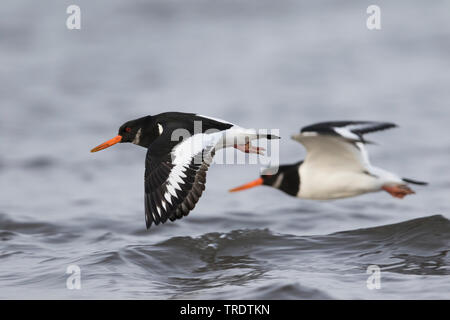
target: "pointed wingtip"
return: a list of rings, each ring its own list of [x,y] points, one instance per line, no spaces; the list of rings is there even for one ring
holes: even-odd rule
[[[145,216],[145,222],[147,231],[151,226],[152,224],[152,219],[149,219],[148,213],[146,211]]]

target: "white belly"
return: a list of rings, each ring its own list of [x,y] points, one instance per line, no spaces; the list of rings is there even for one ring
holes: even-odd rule
[[[316,170],[302,165],[300,168],[300,190],[297,196],[305,199],[324,200],[350,197],[370,192],[378,191],[381,187],[380,181],[375,177],[362,172],[357,172],[349,170],[340,170],[326,169]]]

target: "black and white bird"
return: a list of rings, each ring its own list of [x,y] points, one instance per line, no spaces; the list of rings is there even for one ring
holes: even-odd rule
[[[216,151],[222,148],[232,147],[247,153],[263,154],[264,149],[251,144],[251,141],[262,138],[271,139],[280,137],[268,134],[259,134],[253,129],[245,129],[228,122],[191,113],[167,112],[126,122],[120,128],[117,136],[94,148],[90,152],[97,152],[118,143],[130,142],[143,147],[148,148],[145,165],[145,218],[147,229],[153,224],[165,223],[168,219],[173,221],[187,215],[195,206],[205,189],[206,173]]]
[[[261,185],[267,185],[278,189],[292,196],[305,199],[324,200],[351,197],[371,192],[386,191],[396,198],[402,198],[407,195],[415,193],[407,184],[427,185],[427,183],[410,179],[402,178],[395,174],[371,165],[365,145],[371,143],[364,138],[365,134],[397,127],[394,123],[361,121],[336,121],[318,123],[302,128],[299,134],[293,135],[293,139],[303,144],[307,151],[305,160],[289,165],[281,165],[277,171],[272,168],[265,171],[258,179],[239,187],[229,190],[233,192],[247,189]]]

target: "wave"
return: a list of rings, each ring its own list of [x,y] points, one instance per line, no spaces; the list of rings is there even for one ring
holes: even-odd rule
[[[63,270],[69,264],[75,263],[80,265],[88,278],[102,288],[119,283],[129,296],[149,298],[194,299],[234,299],[238,298],[255,299],[323,299],[334,298],[335,292],[324,291],[323,283],[331,278],[338,284],[350,278],[365,283],[367,266],[374,264],[395,278],[401,275],[423,275],[435,277],[450,274],[450,263],[448,255],[450,240],[450,221],[440,215],[436,215],[383,226],[339,232],[326,235],[303,236],[277,233],[267,229],[239,229],[224,233],[218,232],[206,233],[198,237],[178,236],[152,244],[145,243],[145,238],[131,234],[127,236],[120,232],[130,229],[103,232],[94,226],[84,244],[88,250],[79,253],[75,247],[83,239],[77,239],[73,244],[66,240],[81,235],[78,230],[52,223],[15,221],[4,214],[0,214],[0,237],[9,248],[5,246],[3,261],[13,262],[13,259],[30,257],[28,252],[32,252],[33,259],[37,259],[42,272],[35,278],[23,278],[19,284],[47,280],[54,285],[54,265]],[[74,256],[67,256],[67,252],[77,252]],[[64,248],[58,251],[47,249]],[[51,256],[51,252],[60,255]],[[44,277],[48,271],[50,276]],[[13,271],[10,276],[15,278]]]
[[[297,299],[330,298],[327,294],[306,285],[302,282],[302,275],[309,272],[320,273],[334,273],[341,276],[351,274],[364,274],[368,266],[376,263],[383,271],[395,274],[450,275],[448,254],[450,239],[450,222],[442,216],[437,215],[384,226],[335,233],[323,236],[299,236],[274,233],[267,229],[250,229],[236,230],[226,233],[208,233],[198,237],[174,237],[151,246],[143,245],[126,246],[120,253],[120,259],[127,263],[139,266],[143,277],[153,279],[162,284],[161,289],[168,284],[174,293],[171,298],[202,297],[233,298],[233,293],[218,288],[238,286],[246,288],[244,296],[251,299],[267,299],[271,297],[283,297]],[[284,272],[288,274],[299,274],[300,280],[296,281],[285,279],[272,285],[265,284],[272,278],[277,278]],[[267,281],[262,285],[257,285],[262,280]]]

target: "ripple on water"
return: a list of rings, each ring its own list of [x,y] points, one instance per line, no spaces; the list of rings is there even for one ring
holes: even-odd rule
[[[442,216],[431,216],[384,226],[340,232],[322,236],[300,236],[275,233],[267,229],[241,229],[223,233],[216,232],[204,234],[198,237],[178,236],[154,244],[120,245],[129,239],[117,231],[108,231],[97,235],[98,228],[94,230],[96,237],[89,237],[88,246],[94,246],[94,250],[80,257],[76,250],[69,258],[82,266],[86,281],[93,281],[100,289],[118,285],[124,290],[140,296],[160,298],[227,298],[269,299],[273,298],[300,299],[326,299],[332,297],[332,293],[324,290],[320,285],[298,276],[313,273],[320,279],[323,275],[364,277],[367,265],[378,264],[384,272],[396,274],[443,276],[450,274],[449,267],[448,248],[450,241],[450,222]],[[48,243],[48,238],[55,237],[51,243],[59,246],[57,234],[62,230],[61,226],[39,222],[21,222],[10,219],[4,214],[0,214],[0,234],[7,238],[25,235],[37,238],[36,245],[42,239]],[[6,261],[23,249],[32,250],[23,246],[6,250]],[[51,251],[45,251],[46,259],[42,266],[50,269],[52,261]],[[65,251],[59,263],[67,260]],[[34,254],[38,254],[39,247],[33,249]],[[132,235],[133,239],[143,239]]]
[[[67,242],[79,237],[80,235],[66,227],[52,223],[32,220],[28,221],[22,221],[10,218],[6,213],[0,213],[0,234],[5,234],[5,238],[6,240],[23,235],[28,235],[40,238],[36,240],[36,244],[40,241],[48,243],[56,243]]]

